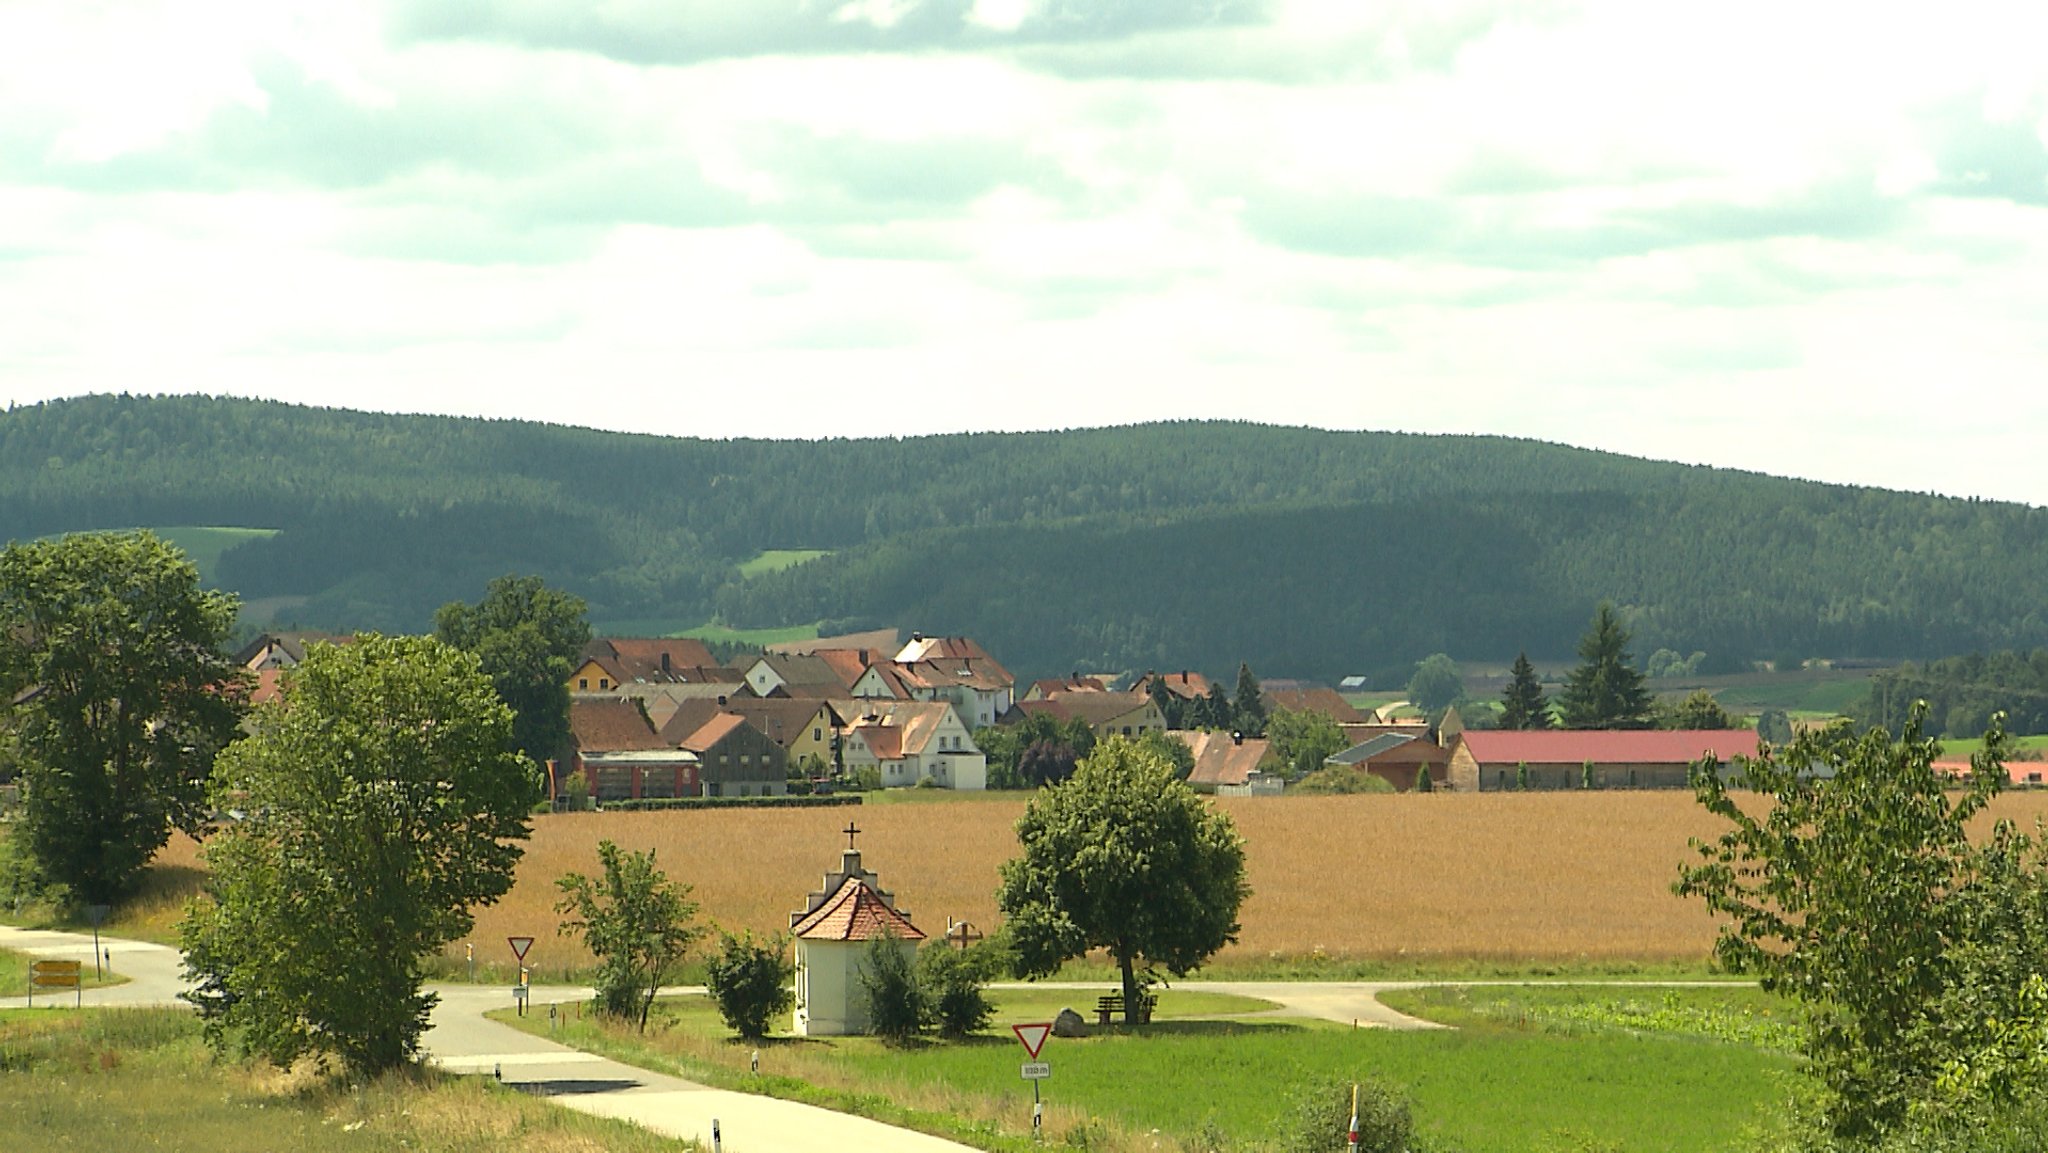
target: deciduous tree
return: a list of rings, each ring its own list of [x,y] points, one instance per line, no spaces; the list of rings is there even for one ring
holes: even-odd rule
[[[1557,706],[1565,729],[1622,729],[1647,727],[1653,698],[1643,686],[1643,675],[1633,667],[1628,645],[1632,637],[1609,602],[1602,602],[1577,648],[1582,663],[1570,673]]]
[[[242,710],[242,676],[221,651],[237,610],[231,594],[200,589],[197,569],[178,549],[147,532],[82,534],[10,546],[0,553],[0,703],[19,701],[14,726],[22,766],[24,813],[18,834],[41,881],[66,886],[73,901],[108,905],[133,894],[150,859],[175,828],[196,831],[204,816],[204,783],[216,753],[235,737]]]
[[[1962,787],[1933,768],[1939,745],[1921,737],[1918,711],[1899,740],[1876,728],[1859,734],[1846,722],[1800,734],[1787,746],[1756,759],[1738,758],[1728,781],[1706,760],[1693,772],[1696,797],[1727,826],[1715,840],[1692,842],[1700,861],[1682,869],[1674,891],[1699,898],[1724,919],[1713,951],[1732,971],[1758,974],[1764,988],[1805,1003],[1808,1069],[1821,1085],[1823,1118],[1837,1136],[1861,1139],[1900,1123],[1958,1057],[1985,1047],[2001,1016],[2019,1013],[2043,947],[2043,867],[2026,840],[2002,821],[1974,844],[1968,828],[2003,784],[2006,739],[1994,726]],[[1764,800],[1738,804],[1731,782]]]
[[[1238,909],[1248,893],[1242,842],[1228,816],[1203,802],[1164,759],[1121,737],[1100,743],[1071,779],[1040,792],[1016,827],[1022,854],[1002,865],[998,898],[1019,976],[1048,976],[1064,961],[1097,947],[1109,951],[1121,974],[1127,1022],[1142,1003],[1139,967],[1160,966],[1178,977],[1236,938]]]
[[[1461,673],[1456,663],[1447,654],[1439,652],[1430,655],[1418,663],[1407,687],[1411,701],[1432,717],[1438,716],[1444,710],[1464,697],[1465,687]]]
[[[789,1010],[795,1001],[791,982],[794,972],[786,939],[774,938],[765,942],[756,940],[750,932],[739,935],[721,933],[719,952],[706,964],[706,984],[724,1023],[743,1038],[756,1041],[766,1036],[772,1018]]]
[[[221,755],[212,783],[216,799],[250,814],[211,839],[204,854],[211,871],[206,894],[189,905],[181,936],[209,1036],[219,1046],[232,1041],[282,1066],[307,1053],[333,1056],[353,1073],[370,1075],[412,1059],[435,996],[422,990],[424,958],[470,929],[473,909],[509,891],[537,784],[531,763],[506,749],[512,718],[472,656],[428,638],[362,636],[349,645],[317,646],[284,677],[282,700],[258,710],[253,734]]]
[[[538,576],[506,576],[491,581],[481,602],[473,606],[457,601],[445,605],[435,614],[436,636],[444,642],[475,654],[502,700],[514,711],[510,749],[524,753],[538,763],[563,756],[569,744],[569,682],[577,658],[590,638],[585,602],[572,594],[548,587]]]
[[[599,964],[595,984],[596,1002],[605,1015],[636,1020],[643,1032],[657,992],[702,932],[693,922],[699,906],[689,899],[690,886],[673,882],[656,866],[655,851],[623,852],[607,838],[597,845],[601,872],[597,878],[571,872],[556,881],[562,895],[555,909],[566,916],[561,928],[582,937]]]

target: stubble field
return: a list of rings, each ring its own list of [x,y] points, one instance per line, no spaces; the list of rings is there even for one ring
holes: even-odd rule
[[[1687,839],[1719,831],[1688,793],[1572,792],[1216,799],[1244,835],[1253,894],[1242,911],[1240,941],[1215,959],[1217,968],[1295,960],[1308,964],[1371,961],[1702,962],[1709,951],[1715,925],[1698,902],[1676,899],[1668,888],[1679,866],[1692,858]],[[927,933],[937,935],[953,918],[993,927],[999,865],[1017,852],[1013,828],[1026,803],[1013,795],[922,804],[815,809],[566,814],[537,818],[513,893],[478,914],[473,939],[482,963],[510,962],[506,936],[533,935],[532,963],[542,975],[581,966],[590,959],[578,942],[558,935],[554,880],[570,871],[594,872],[600,838],[633,850],[653,848],[664,871],[693,887],[704,919],[728,930],[779,931],[826,872],[837,867],[851,819],[865,863]],[[1993,813],[2029,827],[2048,810],[2048,791],[2001,796]],[[181,840],[166,850],[162,864],[189,866],[193,847]]]

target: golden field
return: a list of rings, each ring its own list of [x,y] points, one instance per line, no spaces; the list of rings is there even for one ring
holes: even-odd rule
[[[1668,888],[1679,866],[1692,858],[1687,839],[1719,831],[1688,793],[1679,792],[1536,792],[1500,794],[1218,798],[1246,840],[1252,895],[1242,911],[1240,939],[1217,962],[1322,954],[1332,960],[1414,958],[1518,960],[1702,960],[1715,928],[1700,903],[1674,898]],[[532,962],[542,974],[588,961],[578,942],[558,936],[554,880],[570,871],[596,872],[596,843],[608,838],[629,849],[653,848],[668,875],[693,886],[704,919],[731,930],[778,931],[839,859],[849,819],[857,823],[863,859],[924,931],[937,935],[953,917],[991,928],[998,866],[1016,853],[1013,825],[1026,806],[1020,797],[999,796],[926,803],[833,808],[570,814],[538,817],[512,894],[478,913],[473,938],[480,963],[508,964],[507,935],[533,935]],[[2048,812],[2048,791],[1998,797],[1993,812],[2028,826]],[[180,838],[159,863],[189,867],[194,847]]]

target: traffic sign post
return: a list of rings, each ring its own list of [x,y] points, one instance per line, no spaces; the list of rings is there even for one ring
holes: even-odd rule
[[[1022,1066],[1022,1078],[1031,1081],[1033,1088],[1033,1102],[1032,1125],[1034,1140],[1042,1136],[1042,1101],[1040,1095],[1040,1083],[1050,1077],[1050,1064],[1036,1060],[1053,1029],[1051,1022],[1013,1024],[1012,1030],[1033,1060]]]
[[[32,1006],[35,989],[73,989],[76,1003],[82,1008],[82,982],[81,963],[75,960],[57,961],[43,960],[30,963],[28,1003]]]
[[[518,982],[514,990],[518,1016],[525,1016],[528,998],[530,994],[530,972],[524,962],[535,939],[530,936],[511,936],[506,939],[519,963]]]

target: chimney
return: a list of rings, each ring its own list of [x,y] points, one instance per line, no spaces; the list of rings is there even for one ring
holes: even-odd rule
[[[1234,746],[1241,746],[1244,739],[1242,731],[1233,731],[1232,735]]]
[[[858,659],[860,664],[864,667],[869,664],[869,650],[863,648],[858,650]]]

